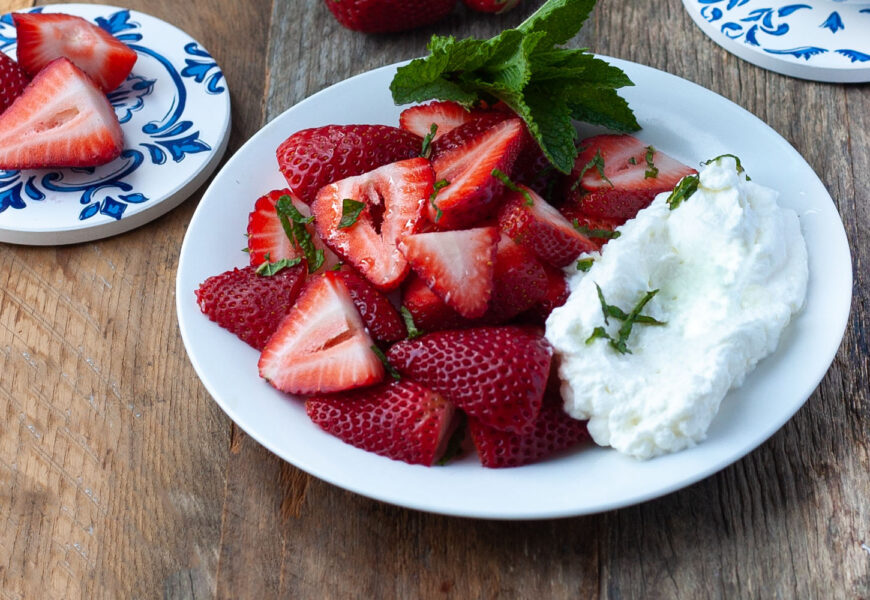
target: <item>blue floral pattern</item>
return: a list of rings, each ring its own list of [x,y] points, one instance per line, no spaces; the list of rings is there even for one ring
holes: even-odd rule
[[[128,180],[143,164],[164,165],[170,160],[178,164],[190,155],[212,151],[212,146],[201,138],[200,131],[185,114],[189,90],[185,82],[203,86],[208,94],[216,95],[229,93],[221,86],[222,72],[211,56],[193,41],[184,45],[185,64],[179,68],[162,53],[140,43],[143,38],[139,23],[131,19],[130,10],[119,10],[93,20],[97,25],[130,46],[140,57],[156,61],[165,73],[159,79],[162,90],[160,102],[167,102],[167,87],[172,89],[169,108],[161,118],[135,126],[146,136],[145,140],[138,139],[123,150],[120,157],[107,165],[94,169],[65,169],[53,171],[0,171],[0,214],[8,209],[25,210],[31,202],[44,201],[48,192],[77,194],[81,209],[77,218],[83,222],[99,214],[120,221],[129,205],[147,203],[152,200],[134,189]],[[134,71],[123,84],[107,95],[121,124],[131,125],[134,118],[153,98],[159,80],[136,75]],[[0,51],[11,51],[16,45],[15,30],[11,15],[0,16]],[[41,12],[42,8],[34,8],[29,12]],[[134,137],[124,134],[129,141]]]

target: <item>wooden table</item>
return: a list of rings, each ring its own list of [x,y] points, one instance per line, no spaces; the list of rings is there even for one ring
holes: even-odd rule
[[[701,34],[677,1],[602,0],[575,44],[669,71],[715,91],[752,111],[788,139],[819,174],[839,207],[852,248],[856,279],[853,310],[842,347],[824,381],[797,416],[760,448],[724,471],[684,490],[642,505],[595,516],[542,522],[489,522],[429,515],[374,502],[314,479],[270,454],[232,424],[200,384],[186,356],[175,320],[174,278],[180,245],[201,191],[171,213],[133,232],[97,242],[54,248],[0,246],[0,598],[327,598],[588,598],[870,597],[870,373],[870,277],[870,86],[805,82],[767,72],[729,55]],[[459,10],[436,27],[398,35],[366,36],[340,28],[319,0],[191,0],[129,0],[128,5],[178,25],[208,48],[222,67],[232,93],[233,129],[228,156],[269,120],[308,95],[349,76],[422,53],[431,33],[490,36],[521,21],[541,0],[527,0],[519,10],[495,18]],[[21,0],[0,0],[2,11],[29,5]]]

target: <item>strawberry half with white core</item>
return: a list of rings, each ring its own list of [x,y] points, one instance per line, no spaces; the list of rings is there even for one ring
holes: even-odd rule
[[[556,267],[564,267],[571,263],[581,253],[596,250],[595,244],[573,227],[558,210],[550,205],[528,187],[518,186],[521,191],[510,191],[506,194],[498,216],[499,227],[516,242],[531,250],[541,261]]]
[[[122,150],[123,138],[119,122],[105,95],[97,88],[88,76],[65,58],[60,58],[45,67],[7,110],[0,115],[0,169],[9,170],[48,167],[88,167],[102,165],[119,156]]]
[[[428,160],[420,157],[390,164],[361,175],[344,179],[323,187],[312,206],[317,232],[327,245],[383,292],[395,289],[408,272],[408,262],[397,246],[407,236],[417,231],[423,218],[423,210],[433,190],[434,176]],[[355,218],[348,218],[348,207],[354,204],[365,204]]]
[[[12,13],[17,31],[17,54],[19,63],[26,72],[34,76],[56,58],[65,57],[90,76],[93,81],[105,92],[113,91],[127,78],[137,59],[136,52],[106,31],[80,17],[61,13]]]
[[[505,173],[509,173],[520,148],[523,136],[523,122],[519,119],[509,119],[496,124],[474,139],[462,146],[440,154],[433,161],[435,180],[447,182],[428,206],[428,218],[441,227],[453,229],[476,224],[486,218],[493,212],[495,205],[505,185],[491,173],[495,168]]]
[[[310,280],[289,312],[265,346],[258,364],[260,375],[279,390],[290,393],[303,394],[330,393],[375,384],[384,378],[384,366],[372,348],[374,343],[367,332],[348,290],[341,278],[335,272],[328,272]]]
[[[6,110],[23,91],[31,80],[15,61],[0,50],[0,113]]]
[[[326,431],[352,446],[400,461],[430,466],[444,453],[451,430],[454,407],[440,395],[408,379],[390,381],[374,387],[350,391],[329,396],[308,398],[305,409],[311,420]]]
[[[433,123],[437,128],[432,140],[437,140],[450,131],[474,119],[475,113],[452,101],[434,101],[426,104],[417,105],[404,110],[399,117],[399,124],[401,128],[423,138],[431,132]]]
[[[617,220],[619,225],[635,216],[639,210],[646,207],[658,193],[672,190],[680,179],[697,171],[683,164],[642,141],[628,135],[601,135],[583,140],[581,144],[582,150],[576,159],[574,168],[567,181],[567,201],[579,203],[584,214],[589,217]]]
[[[537,330],[519,327],[483,327],[477,328],[434,332],[412,340],[405,340],[394,345],[386,355],[390,364],[402,374],[441,394],[480,422],[500,430],[526,433],[532,431],[539,412],[550,368],[553,349]]]
[[[496,248],[499,237],[498,230],[492,226],[466,230],[423,233],[407,236],[399,246],[412,268],[445,303],[466,318],[480,317],[486,312],[493,289],[493,277]]]

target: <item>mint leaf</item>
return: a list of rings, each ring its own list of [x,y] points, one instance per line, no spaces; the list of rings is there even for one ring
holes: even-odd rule
[[[578,187],[581,183],[582,179],[586,172],[593,168],[595,168],[602,180],[607,181],[613,188],[613,184],[605,174],[605,163],[599,149],[590,161],[585,164],[577,176],[571,190],[572,191]],[[579,225],[575,224],[575,227],[579,228]]]
[[[297,258],[289,259],[285,258],[275,262],[267,260],[259,265],[256,270],[256,273],[262,276],[273,276],[285,268],[287,268],[298,265],[301,261],[301,257],[295,257]]]
[[[431,154],[431,144],[437,132],[438,126],[436,123],[432,123],[429,131],[425,136],[422,143],[420,156],[424,158],[428,158]]]
[[[621,232],[607,229],[593,229],[579,223],[578,219],[574,218],[572,222],[573,227],[580,233],[590,238],[605,239],[615,239],[621,236]]]
[[[654,147],[650,145],[646,147],[645,159],[647,166],[644,176],[645,179],[650,178],[657,178],[659,170],[655,165],[653,161],[653,158],[655,151]]]
[[[450,184],[446,179],[442,179],[437,181],[433,185],[433,190],[431,194],[429,199],[430,203],[436,212],[435,219],[436,224],[439,221],[443,214],[442,210],[437,206],[436,201],[437,196],[439,191]]]
[[[594,264],[594,258],[585,258],[583,259],[579,259],[576,264],[576,268],[580,271],[584,272],[588,272]]]
[[[344,198],[342,201],[342,215],[341,217],[337,229],[349,228],[355,224],[366,205],[364,202],[357,201],[350,198]]]
[[[534,206],[534,201],[528,190],[519,186],[512,181],[510,179],[506,174],[497,168],[495,168],[491,171],[491,175],[503,183],[505,187],[514,192],[522,194],[525,199],[525,204],[528,206]]]
[[[324,261],[324,250],[314,248],[313,241],[305,226],[313,221],[314,217],[304,217],[292,203],[290,196],[282,195],[276,203],[276,211],[283,228],[290,241],[301,249],[308,265],[308,272],[313,273],[321,267]]]
[[[612,89],[589,87],[574,87],[570,92],[569,105],[571,109],[572,119],[606,127],[621,132],[631,133],[640,129],[633,112],[629,107],[627,102]]]
[[[409,310],[406,306],[402,305],[400,308],[400,313],[402,317],[408,333],[408,339],[414,339],[425,334],[417,328],[414,322],[413,317]]]
[[[543,32],[545,36],[541,43],[544,46],[550,47],[564,44],[574,37],[588,17],[597,0],[573,0],[555,1],[551,0],[543,5],[524,22],[517,29],[525,33],[536,32]]]
[[[401,379],[400,373],[389,363],[387,358],[384,353],[377,345],[373,344],[370,348],[382,363],[386,371],[393,379],[397,381]]]
[[[669,196],[666,201],[672,211],[676,209],[683,201],[687,199],[696,192],[699,185],[699,178],[697,174],[684,176],[677,184]]]

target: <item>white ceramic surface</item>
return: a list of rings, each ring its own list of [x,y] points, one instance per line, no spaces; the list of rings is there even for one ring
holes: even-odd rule
[[[393,105],[387,88],[396,66],[383,67],[337,84],[288,109],[249,140],[217,175],[198,206],[183,243],[177,278],[177,307],[181,333],[192,364],[210,394],[240,427],[275,454],[317,477],[360,494],[402,506],[439,513],[485,518],[526,519],[588,514],[634,504],[671,492],[708,476],[745,455],[774,433],[803,405],[830,365],[844,332],[851,296],[851,262],[844,229],[829,194],[807,163],[783,138],[754,116],[724,98],[683,79],[633,63],[608,58],[631,76],[637,87],[623,89],[643,126],[639,138],[691,165],[727,152],[737,154],[755,181],[782,191],[782,204],[797,210],[810,252],[810,281],[806,308],[792,323],[775,355],[763,361],[742,388],[729,394],[704,443],[680,453],[642,463],[605,448],[579,449],[537,464],[507,470],[484,470],[473,455],[444,467],[412,466],[358,450],[326,434],[308,420],[301,402],[273,389],[257,375],[257,352],[200,314],[193,292],[207,277],[247,263],[243,249],[247,215],[258,195],[286,185],[276,166],[274,150],[288,135],[303,128],[330,124],[371,123],[396,124],[401,108]],[[367,98],[365,103],[347,103],[350,97]]]
[[[692,18],[705,34],[722,47],[741,58],[769,70],[791,76],[815,81],[849,83],[870,81],[870,1],[840,0],[810,0],[802,2],[793,0],[683,0],[683,4]]]
[[[132,72],[124,83],[108,95],[119,119],[125,137],[123,155],[110,163],[94,169],[47,169],[0,172],[0,242],[36,245],[54,245],[89,241],[125,232],[161,216],[191,195],[215,169],[225,150],[230,127],[230,97],[220,69],[205,49],[183,31],[161,20],[139,12],[103,5],[65,4],[33,8],[30,12],[61,12],[80,16],[96,23],[132,47],[138,56]],[[15,57],[16,33],[10,14],[0,16],[0,50]]]

